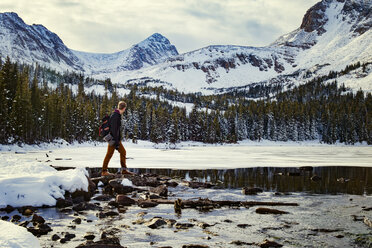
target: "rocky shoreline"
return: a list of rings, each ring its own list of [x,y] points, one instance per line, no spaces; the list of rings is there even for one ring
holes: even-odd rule
[[[148,173],[132,175],[123,175],[117,174],[112,176],[102,177],[96,172],[89,171],[89,186],[87,191],[66,192],[64,199],[57,199],[56,211],[71,217],[70,223],[63,228],[67,231],[55,233],[51,220],[46,221],[39,212],[43,212],[42,208],[28,207],[14,208],[10,206],[0,209],[0,213],[8,213],[8,215],[0,215],[2,220],[7,220],[26,228],[30,232],[41,240],[46,242],[53,247],[77,247],[92,248],[107,247],[118,248],[125,247],[121,241],[122,230],[130,229],[134,226],[142,226],[154,231],[168,228],[174,233],[183,232],[193,228],[199,228],[204,235],[203,240],[211,240],[216,235],[220,235],[209,229],[220,224],[216,222],[210,223],[194,218],[189,218],[186,222],[162,216],[151,216],[151,209],[160,206],[166,207],[168,212],[173,211],[174,216],[181,216],[183,211],[190,209],[194,209],[201,213],[207,213],[223,208],[227,208],[238,211],[255,207],[254,213],[260,215],[269,215],[278,216],[291,214],[292,210],[297,212],[301,204],[297,202],[277,201],[258,200],[211,200],[206,197],[188,198],[183,197],[184,190],[202,190],[206,189],[215,191],[224,190],[209,182],[187,181],[183,179]],[[135,219],[131,220],[131,225],[124,225],[116,226],[105,223],[105,230],[100,233],[89,231],[78,237],[74,230],[83,225],[94,226],[96,222],[114,219],[122,219],[131,208],[144,209],[138,212]],[[230,240],[227,245],[245,247],[249,246],[258,247],[281,247],[289,244],[283,244],[269,236],[257,242],[248,242],[240,240]],[[337,240],[345,237],[343,228],[326,229],[321,227],[310,230],[313,236],[319,233],[334,233]],[[262,188],[250,187],[243,187],[240,195],[254,196],[263,193]],[[372,229],[372,222],[368,216],[354,216],[354,221],[362,222]],[[195,240],[195,243],[186,243],[181,246],[186,248],[197,247],[215,247]],[[360,247],[372,247],[372,241],[369,237],[359,236]],[[284,223],[277,230],[288,229],[299,223],[280,220]],[[239,229],[248,229],[254,225],[247,223],[239,223],[235,225]],[[152,241],[148,244],[152,247],[174,247],[172,246],[157,246],[157,241]],[[361,209],[366,213],[371,210],[369,205]],[[273,196],[279,197],[286,194],[275,192]],[[232,220],[224,219],[224,224],[232,224]],[[20,214],[14,214],[10,217],[17,209]],[[285,210],[275,208],[285,206]],[[71,240],[75,240],[74,244],[70,244]],[[320,179],[311,178],[315,181]]]

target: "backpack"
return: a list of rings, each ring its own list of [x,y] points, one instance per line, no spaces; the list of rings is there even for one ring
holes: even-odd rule
[[[109,134],[110,130],[109,122],[110,118],[110,116],[108,115],[106,115],[102,118],[101,123],[101,124],[99,128],[99,135],[100,137],[104,137]]]

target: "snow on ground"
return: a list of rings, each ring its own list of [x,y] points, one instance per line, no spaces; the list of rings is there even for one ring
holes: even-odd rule
[[[0,220],[0,247],[5,248],[35,248],[40,247],[40,244],[38,239],[29,232],[28,232],[26,228],[18,226],[10,222]]]
[[[127,164],[129,168],[162,168],[185,169],[232,168],[257,167],[281,167],[316,166],[372,166],[372,150],[370,146],[365,145],[347,146],[342,144],[332,145],[326,145],[315,142],[274,142],[266,141],[260,142],[244,141],[237,144],[213,145],[194,142],[184,142],[176,145],[176,149],[165,149],[173,145],[161,144],[156,145],[146,141],[139,141],[137,145],[129,141],[123,143],[127,153]],[[69,145],[61,142],[63,144],[45,145],[40,147],[30,146],[21,147],[13,146],[0,146],[0,159],[4,162],[0,162],[0,172],[11,165],[19,163],[31,165],[36,164],[83,168],[88,167],[101,167],[107,148],[105,143],[89,143]],[[109,168],[120,168],[119,154],[116,150],[109,164]],[[15,152],[26,152],[23,154],[15,154]],[[35,162],[38,160],[43,162]]]
[[[37,159],[35,155],[40,155],[40,153],[29,153],[30,157],[25,154],[17,154],[13,152],[1,152],[0,157],[0,207],[4,207],[10,205],[14,207],[23,206],[43,206],[41,205],[55,206],[57,198],[64,198],[65,191],[73,192],[77,190],[83,190],[87,191],[88,187],[88,183],[85,169],[80,168],[72,170],[58,171],[48,165],[45,159]],[[46,158],[45,154],[42,155]]]

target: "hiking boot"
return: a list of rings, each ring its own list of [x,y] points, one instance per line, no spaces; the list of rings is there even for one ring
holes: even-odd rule
[[[101,176],[114,176],[114,174],[110,173],[107,171],[102,171]]]
[[[123,175],[133,175],[135,174],[129,171],[125,168],[122,168],[121,173]]]

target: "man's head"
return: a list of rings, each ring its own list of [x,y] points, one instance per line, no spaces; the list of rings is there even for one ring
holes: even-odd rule
[[[120,101],[118,104],[118,107],[117,107],[121,115],[122,114],[123,114],[125,110],[127,105],[124,101]]]

